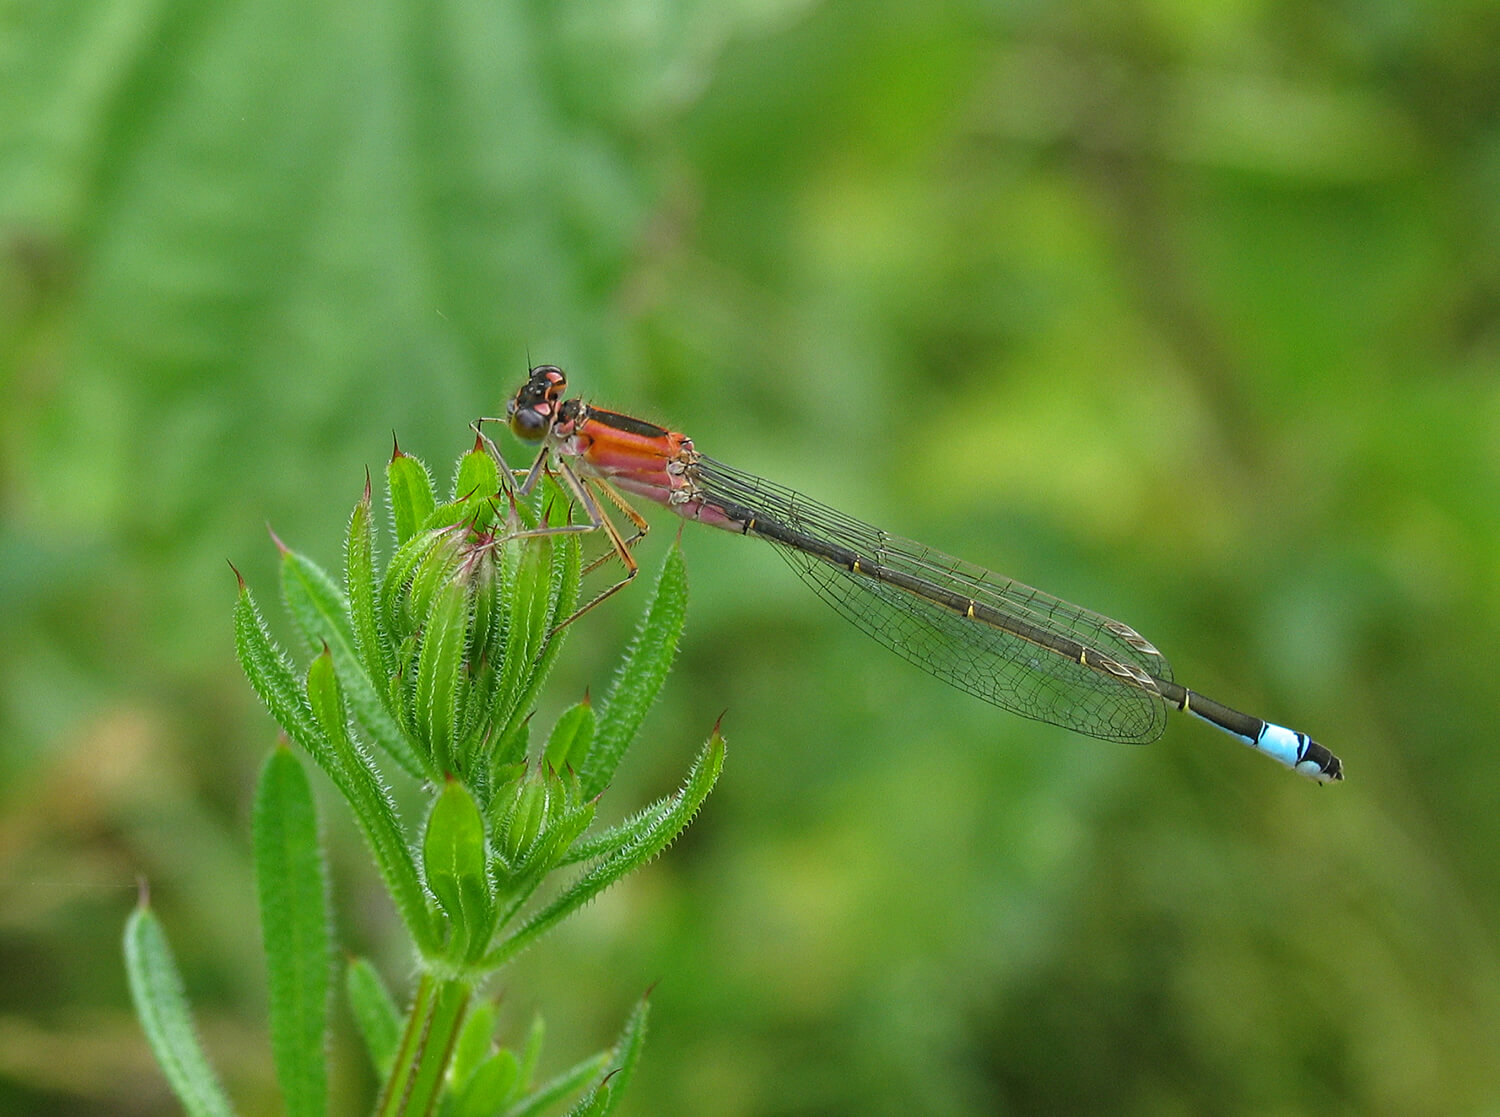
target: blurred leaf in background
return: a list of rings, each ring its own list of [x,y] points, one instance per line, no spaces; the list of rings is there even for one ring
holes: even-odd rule
[[[391,439],[442,460],[538,360],[561,363],[584,394],[691,432],[704,451],[1140,627],[1191,685],[1316,735],[1346,759],[1350,781],[1324,793],[1188,723],[1148,750],[1107,746],[1009,717],[944,687],[848,630],[755,542],[691,527],[684,546],[696,591],[686,644],[647,739],[689,740],[727,704],[737,759],[680,853],[601,901],[570,933],[598,938],[597,973],[550,965],[566,935],[523,958],[507,979],[517,1021],[545,1001],[560,1061],[610,1041],[622,1011],[657,978],[652,1042],[625,1108],[630,1113],[1479,1112],[1500,1104],[1492,1063],[1500,1044],[1500,769],[1491,756],[1500,703],[1491,663],[1500,611],[1500,9],[1479,0],[1417,4],[741,0],[677,5],[605,0],[305,5],[282,0],[29,2],[7,9],[0,52],[0,1113],[137,1113],[166,1104],[126,1003],[115,931],[147,874],[215,1057],[246,1113],[271,1104],[246,820],[256,764],[273,732],[236,676],[229,636],[233,557],[254,583],[274,576],[265,520],[331,563],[340,519]],[[333,819],[339,919],[377,957],[396,940],[345,819]],[[574,675],[554,679],[544,719],[597,687],[637,603],[619,601],[583,620]],[[685,758],[644,755],[621,799],[666,791]],[[335,1111],[363,1109],[372,1083],[336,1082]]]

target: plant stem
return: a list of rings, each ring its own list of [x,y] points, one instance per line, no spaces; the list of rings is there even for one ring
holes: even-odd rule
[[[407,1023],[388,1079],[381,1092],[376,1111],[377,1117],[427,1117],[433,1110],[441,1089],[453,1047],[472,989],[469,983],[460,979],[440,980],[427,971],[421,977]]]

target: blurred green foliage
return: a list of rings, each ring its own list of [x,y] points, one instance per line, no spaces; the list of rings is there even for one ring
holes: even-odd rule
[[[719,793],[682,845],[507,972],[501,1018],[546,1006],[559,1061],[599,1047],[643,988],[659,979],[651,1041],[626,1108],[634,1114],[1325,1113],[1455,1114],[1500,1106],[1500,835],[1495,650],[1500,624],[1500,11],[1492,2],[1162,2],[467,0],[429,5],[163,0],[19,0],[0,27],[0,1112],[155,1113],[168,1104],[127,1006],[116,941],[138,874],[149,876],[215,1059],[246,1112],[271,1111],[247,822],[254,773],[274,731],[238,675],[230,644],[231,556],[257,585],[275,576],[263,522],[333,564],[349,507],[390,442],[448,461],[536,359],[560,363],[592,398],[687,429],[707,452],[1139,626],[1192,686],[1316,735],[1345,758],[1348,782],[1320,791],[1196,724],[1175,724],[1153,749],[1111,747],[1007,716],[930,680],[845,627],[755,542],[689,527],[690,633],[646,740],[699,740],[725,706],[730,755]],[[340,933],[399,974],[398,936],[345,817],[331,819]],[[605,675],[639,602],[616,600],[585,619],[539,713],[544,723]],[[687,758],[642,754],[620,803],[668,791]],[[346,1070],[334,1109],[360,1112],[373,1086]]]

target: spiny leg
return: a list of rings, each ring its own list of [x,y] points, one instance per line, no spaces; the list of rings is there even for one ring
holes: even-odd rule
[[[632,548],[648,534],[650,525],[643,516],[611,486],[601,480],[590,478],[585,483],[595,486],[623,513],[629,518],[635,530],[629,537],[622,540],[625,548]],[[583,570],[583,574],[589,574],[613,557],[613,552],[607,552],[588,564]]]
[[[638,572],[638,565],[630,554],[630,547],[644,535],[648,527],[644,519],[602,480],[590,477],[586,483],[563,461],[557,461],[555,474],[574,497],[588,518],[587,523],[540,526],[507,532],[506,539],[512,539],[603,531],[610,544],[610,552],[588,566],[584,573],[592,570],[610,557],[618,556],[626,569],[622,579],[604,590],[552,628],[548,639],[628,584]],[[627,543],[595,498],[590,485],[608,495],[611,501],[627,513],[638,530]],[[546,457],[544,452],[528,473],[527,479],[518,490],[519,495],[527,495],[535,485]]]

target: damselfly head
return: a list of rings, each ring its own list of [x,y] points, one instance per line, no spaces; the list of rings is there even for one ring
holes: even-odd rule
[[[507,415],[512,432],[524,440],[537,441],[545,437],[556,417],[556,405],[566,388],[566,375],[558,366],[543,365],[532,368],[529,379],[518,391],[508,404]]]

